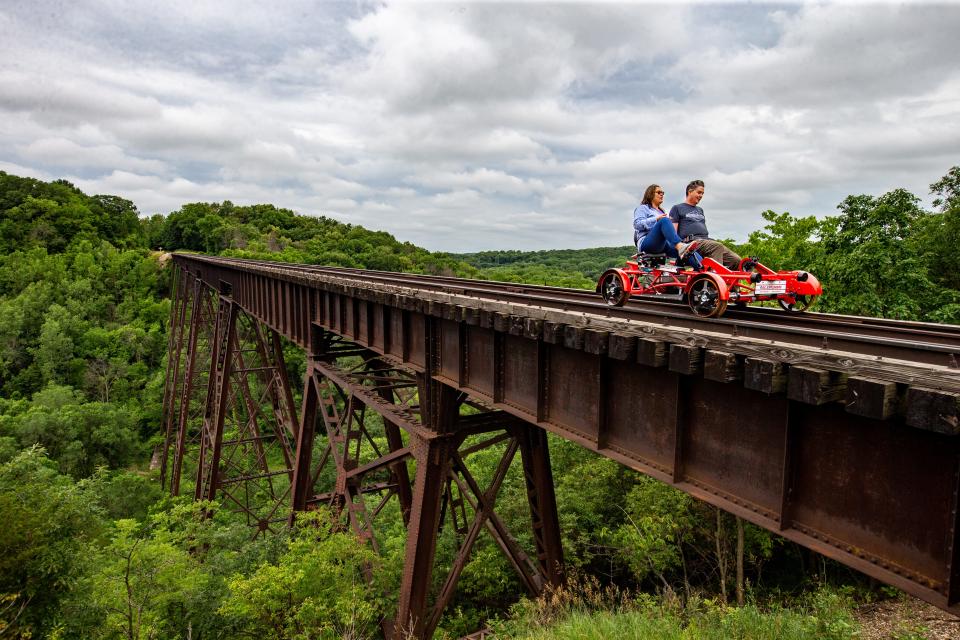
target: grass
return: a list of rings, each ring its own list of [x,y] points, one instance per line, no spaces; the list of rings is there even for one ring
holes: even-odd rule
[[[709,600],[693,598],[682,604],[676,596],[655,597],[645,593],[630,599],[623,593],[597,589],[591,585],[578,585],[549,595],[534,601],[524,601],[515,606],[509,619],[492,623],[495,638],[502,640],[813,640],[849,640],[858,637],[859,627],[852,616],[850,599],[830,589],[820,589],[788,608],[775,603],[761,608],[757,603],[734,608]]]

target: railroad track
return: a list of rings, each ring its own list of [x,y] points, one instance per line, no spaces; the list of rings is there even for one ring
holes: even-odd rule
[[[810,312],[794,313],[765,307],[730,308],[722,318],[702,318],[694,316],[685,306],[673,302],[632,297],[624,307],[610,307],[594,291],[559,287],[467,279],[443,276],[422,275],[255,260],[190,256],[215,264],[255,265],[303,274],[355,279],[363,282],[398,286],[546,309],[553,309],[656,324],[672,328],[699,330],[790,345],[805,346],[953,368],[960,368],[960,325],[951,325]]]

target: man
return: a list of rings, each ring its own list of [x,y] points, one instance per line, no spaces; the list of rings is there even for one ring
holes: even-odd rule
[[[704,257],[709,257],[716,261],[721,263],[727,268],[733,270],[738,268],[741,258],[718,241],[709,238],[703,209],[698,206],[705,192],[703,180],[693,180],[686,186],[686,199],[684,203],[674,205],[669,212],[669,216],[677,231],[678,236],[686,242],[698,240],[697,252]]]

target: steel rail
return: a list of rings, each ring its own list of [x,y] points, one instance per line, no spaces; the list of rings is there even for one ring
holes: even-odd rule
[[[419,274],[389,272],[352,268],[331,267],[260,260],[225,258],[240,263],[270,265],[292,265],[299,270],[340,276],[347,274],[385,282],[408,282],[420,286],[427,283],[439,286],[438,291],[468,295],[476,291],[525,295],[559,295],[585,300],[596,303],[596,294],[590,290],[542,285]],[[908,329],[912,334],[926,336],[933,340],[960,340],[960,326],[925,322],[816,312],[788,313],[776,308],[755,306],[741,308],[729,308],[725,317],[735,316],[740,318],[755,320],[762,317],[764,322],[798,326],[830,324],[835,327],[848,328],[853,327],[878,336],[880,331],[887,330],[901,336]],[[648,296],[630,299],[629,303],[634,307],[654,305],[666,308],[676,308],[676,303]]]
[[[586,313],[692,330],[700,330],[792,345],[820,348],[956,368],[960,357],[960,326],[818,313],[792,313],[764,308],[732,309],[723,317],[716,319],[699,318],[675,303],[635,299],[625,307],[612,307],[604,303],[596,293],[585,290],[457,278],[255,260],[190,256],[215,264],[239,266],[254,265],[302,273],[360,280],[364,282],[406,287],[508,303]]]

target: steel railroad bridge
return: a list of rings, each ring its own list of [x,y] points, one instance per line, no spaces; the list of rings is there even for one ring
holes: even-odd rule
[[[381,622],[385,637],[431,637],[481,534],[491,535],[531,594],[563,580],[563,559],[547,440],[549,431],[956,614],[960,612],[960,368],[960,327],[819,314],[790,315],[770,309],[731,310],[723,319],[700,320],[678,306],[636,299],[623,308],[610,308],[589,291],[176,254],[164,412],[163,483],[174,494],[193,489],[195,499],[220,499],[245,514],[257,533],[288,525],[298,513],[324,504],[376,551],[375,518],[395,497],[408,532],[398,610]],[[523,466],[534,544],[526,551],[496,513],[497,494],[517,453]],[[459,549],[447,574],[431,589],[438,534],[445,521],[456,530]],[[307,352],[302,405],[295,406],[281,337]],[[495,444],[503,454],[485,487],[469,468],[469,456]]]

